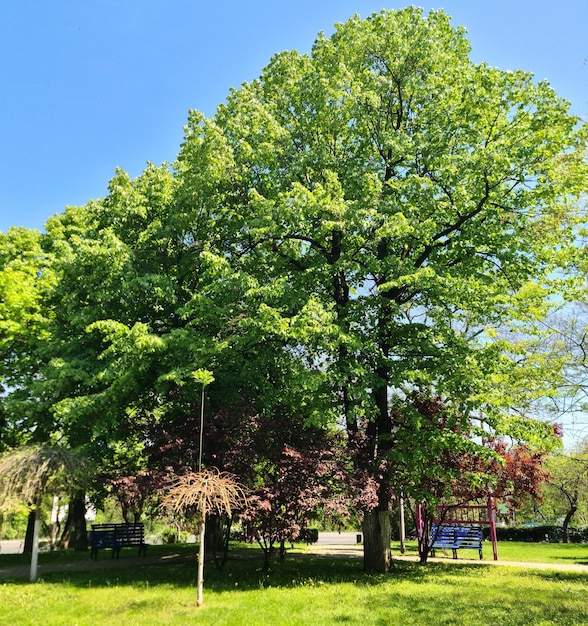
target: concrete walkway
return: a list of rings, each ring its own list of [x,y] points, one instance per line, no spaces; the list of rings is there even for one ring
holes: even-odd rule
[[[132,567],[141,567],[152,565],[161,565],[171,563],[187,562],[192,561],[196,563],[195,555],[177,554],[171,554],[151,557],[123,556],[118,559],[111,559],[109,553],[95,561],[89,558],[89,552],[87,560],[80,560],[64,563],[55,563],[45,564],[39,563],[37,578],[42,578],[44,574],[55,572],[70,572],[110,570]],[[0,565],[0,579],[13,578],[29,578],[30,565],[4,567]]]

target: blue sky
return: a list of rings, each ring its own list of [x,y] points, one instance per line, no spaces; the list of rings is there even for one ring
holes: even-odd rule
[[[3,0],[0,10],[0,232],[15,224],[41,230],[47,218],[70,205],[80,205],[103,195],[117,165],[136,177],[148,162],[173,161],[178,151],[188,110],[195,107],[210,116],[231,88],[256,77],[274,53],[287,49],[308,52],[318,31],[332,32],[333,24],[358,13],[364,17],[383,8],[402,8],[404,3],[363,0],[217,0]],[[504,69],[524,68],[549,81],[560,94],[571,102],[573,112],[588,117],[588,0],[442,0],[420,4],[426,10],[444,8],[456,24],[468,28],[473,61],[485,61]]]

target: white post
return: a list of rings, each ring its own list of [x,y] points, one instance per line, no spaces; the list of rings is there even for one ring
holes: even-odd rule
[[[37,578],[38,562],[39,543],[40,527],[40,517],[38,507],[35,510],[35,516],[33,536],[32,547],[31,561],[30,570],[30,576],[29,578],[30,582],[35,582]]]
[[[197,607],[202,606],[203,600],[204,567],[205,549],[205,520],[206,514],[205,510],[201,510],[201,517],[199,537],[199,551],[198,564],[197,587]],[[198,471],[202,472],[202,460],[203,438],[204,416],[205,386],[203,383],[202,387],[201,400],[200,429],[199,456]]]
[[[401,554],[404,554],[406,549],[405,544],[405,528],[404,505],[404,500],[401,494],[399,501],[399,507],[400,529],[400,550]]]
[[[200,524],[199,541],[200,542],[199,549],[198,565],[197,586],[197,605],[198,607],[202,606],[203,600],[204,565],[205,551],[205,513],[203,510]]]

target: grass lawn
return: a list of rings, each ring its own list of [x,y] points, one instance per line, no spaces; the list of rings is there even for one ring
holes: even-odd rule
[[[499,561],[507,561],[547,563],[575,564],[588,565],[588,544],[533,543],[529,542],[498,542],[498,555]],[[483,558],[488,561],[493,559],[492,544],[486,540],[483,544]],[[457,556],[464,558],[477,558],[477,553],[472,550],[461,550]],[[407,554],[418,554],[416,542],[406,542]],[[444,552],[438,550],[436,555],[452,557],[450,550]],[[399,543],[393,543],[393,554],[400,554]]]
[[[0,624],[25,626],[31,624],[79,626],[208,624],[238,626],[270,625],[274,626],[347,624],[368,625],[527,625],[531,626],[588,624],[588,574],[455,563],[430,563],[425,568],[411,562],[398,562],[390,575],[364,574],[359,560],[328,557],[292,556],[281,563],[274,563],[269,573],[262,572],[260,551],[250,548],[248,553],[236,555],[220,573],[207,563],[203,608],[196,609],[195,562],[185,562],[139,566],[127,550],[120,559],[129,559],[129,566],[88,571],[45,574],[42,582],[32,585],[21,580],[0,582]],[[510,544],[508,558],[505,545],[500,558],[509,559],[520,550],[528,554],[544,549],[548,552],[542,560],[564,558],[567,562],[586,561],[588,546],[573,545],[576,552],[563,550],[558,557],[550,544]],[[5,566],[16,557],[0,557],[0,568]],[[69,558],[62,555],[41,555],[56,560]],[[178,548],[195,553],[193,546]]]

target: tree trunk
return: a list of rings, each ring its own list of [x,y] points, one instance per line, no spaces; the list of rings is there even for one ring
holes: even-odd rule
[[[390,511],[376,509],[375,510],[364,513],[363,527],[364,543],[364,569],[367,571],[374,571],[385,573],[389,572],[392,566],[391,550],[390,546],[391,536],[391,528]]]
[[[571,520],[573,516],[577,510],[577,505],[571,505],[571,506],[566,515],[562,525],[563,537],[563,543],[569,543],[569,525]]]
[[[430,514],[426,507],[420,507],[416,505],[416,511],[411,511],[417,532],[418,540],[419,561],[422,566],[426,564],[431,551],[429,540],[431,529],[432,519]]]
[[[84,494],[79,495],[71,498],[68,507],[68,514],[64,524],[63,530],[57,546],[59,549],[70,548],[77,552],[85,552],[88,548],[88,538],[85,515],[86,511]]]
[[[224,550],[225,546],[225,536],[226,516],[222,516],[217,514],[210,514],[206,520],[206,533],[205,554],[208,561],[208,554]]]
[[[85,552],[88,548],[88,539],[85,516],[86,514],[85,497],[84,493],[72,498],[70,502],[70,510],[72,529],[68,544],[68,548],[72,548],[77,552]]]
[[[199,529],[199,552],[198,563],[197,586],[197,605],[198,607],[202,606],[203,602],[204,567],[205,551],[205,539],[206,519],[206,515],[203,511]]]
[[[215,514],[208,516],[206,521],[205,560],[210,561],[209,555],[212,555],[215,565],[218,570],[222,570],[228,558],[231,524],[232,526],[232,518],[225,514],[220,515]]]
[[[27,526],[25,537],[24,547],[23,552],[26,554],[31,554],[33,550],[34,534],[34,528],[36,516],[35,511],[31,510],[28,515]]]
[[[399,509],[398,513],[399,517],[399,532],[400,550],[401,554],[405,554],[406,549],[405,544],[406,537],[405,522],[404,499],[402,494],[399,499]]]
[[[569,543],[569,525],[571,520],[578,508],[578,504],[579,494],[577,489],[567,490],[560,486],[560,489],[568,501],[569,507],[562,526],[563,536],[563,543]]]

